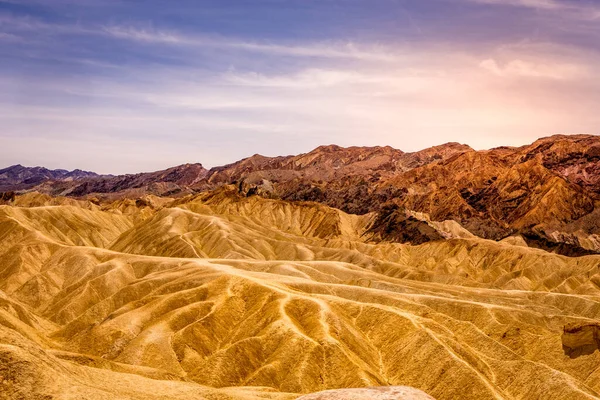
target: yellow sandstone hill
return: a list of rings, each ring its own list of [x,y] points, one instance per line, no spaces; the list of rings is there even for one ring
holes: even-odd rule
[[[411,386],[439,399],[600,399],[600,353],[589,346],[583,351],[569,351],[587,340],[581,329],[600,318],[600,256],[567,257],[528,247],[518,236],[498,243],[472,236],[453,221],[432,221],[425,213],[409,212],[405,216],[416,229],[434,230],[441,237],[418,245],[372,242],[375,214],[351,215],[325,205],[240,196],[236,188],[227,186],[215,191],[174,199],[152,197],[103,203],[29,194],[17,197],[12,205],[0,206],[0,399],[291,399],[323,390],[380,386]]]

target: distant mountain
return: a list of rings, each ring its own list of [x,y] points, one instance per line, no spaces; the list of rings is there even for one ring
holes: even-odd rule
[[[256,155],[228,165],[211,169],[208,175],[209,183],[219,183],[243,180],[250,182],[257,182],[263,179],[269,179],[280,181],[299,179],[314,182],[333,182],[345,179],[349,177],[363,177],[379,179],[383,176],[391,176],[427,164],[441,161],[464,151],[472,150],[469,146],[453,143],[443,145],[412,153],[408,153],[389,147],[353,147],[345,148],[335,145],[321,146],[308,153],[295,156],[279,157],[268,157]]]
[[[199,164],[185,164],[160,171],[145,173],[121,175],[117,176],[109,175],[100,175],[95,173],[78,170],[71,171],[61,170],[50,170],[40,167],[29,168],[18,165],[0,170],[0,191],[36,191],[53,195],[77,197],[93,194],[111,194],[118,193],[117,196],[134,197],[148,193],[152,193],[164,196],[175,193],[181,193],[183,188],[191,186],[205,177],[208,171]]]
[[[353,179],[379,180],[383,176],[388,177],[411,169],[415,167],[443,160],[457,153],[471,149],[467,146],[454,143],[450,143],[413,153],[408,153],[389,147],[353,147],[345,148],[335,145],[321,146],[308,153],[295,156],[266,157],[258,154],[231,164],[206,170],[201,164],[186,164],[155,172],[112,176],[101,176],[94,173],[81,173],[76,175],[77,170],[70,172],[62,170],[54,171],[39,167],[31,168],[15,166],[0,171],[14,171],[0,190],[33,190],[54,195],[65,195],[75,197],[90,195],[117,194],[119,196],[138,196],[145,193],[150,193],[161,196],[188,193],[211,189],[223,184],[242,183],[246,186],[260,184],[267,181],[279,184],[288,182],[327,183],[335,187],[339,181],[342,185],[352,184]],[[282,197],[287,197],[285,185],[281,185]],[[29,178],[35,174],[36,179]]]
[[[94,193],[98,194],[117,193],[127,191],[129,195],[142,195],[146,193],[153,193],[165,196],[182,192],[186,188],[192,186],[201,180],[204,179],[208,172],[201,164],[186,164],[155,172],[115,176],[98,179],[86,179],[73,185],[63,185],[63,194],[76,197]],[[56,193],[56,187],[53,191]]]
[[[97,173],[77,169],[70,171],[60,169],[52,170],[42,167],[26,167],[18,164],[0,170],[0,190],[18,190],[27,189],[48,181],[66,181],[81,180],[91,178],[99,177]]]
[[[523,147],[501,147],[480,152],[460,143],[449,143],[410,153],[389,147],[342,147],[334,145],[321,146],[308,153],[292,156],[267,157],[258,154],[231,164],[206,170],[201,164],[187,164],[156,172],[106,177],[81,171],[53,171],[42,168],[11,167],[0,171],[0,191],[15,190],[34,190],[42,193],[74,197],[96,197],[99,201],[141,197],[148,194],[166,197],[177,197],[213,190],[221,186],[234,184],[242,196],[259,196],[290,201],[310,201],[322,203],[352,214],[376,214],[370,234],[379,240],[419,243],[437,239],[442,234],[431,227],[433,222],[454,221],[473,234],[487,239],[500,240],[515,236],[529,245],[570,255],[578,255],[600,252],[600,137],[591,135],[558,135],[540,139]],[[429,222],[417,219],[413,213],[425,214]]]

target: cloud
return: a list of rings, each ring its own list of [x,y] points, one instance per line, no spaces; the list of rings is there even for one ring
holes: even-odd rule
[[[360,84],[366,84],[386,81],[386,77],[374,74],[370,75],[365,75],[352,70],[326,69],[310,68],[291,75],[266,75],[255,72],[243,73],[228,73],[224,75],[224,79],[233,84],[244,86],[275,88],[302,89],[327,88]]]
[[[489,4],[507,6],[515,6],[531,8],[551,10],[556,10],[566,8],[566,6],[564,3],[554,0],[469,0],[469,1],[482,4]]]
[[[492,59],[487,59],[479,63],[480,67],[498,76],[507,77],[522,77],[547,78],[560,80],[577,78],[582,75],[582,67],[572,64],[539,64],[518,59],[513,60],[505,64],[504,66],[500,66],[496,60]]]
[[[114,26],[103,26],[102,32],[115,38],[144,42],[201,47],[227,48],[259,53],[288,56],[305,57],[344,58],[377,61],[394,61],[398,59],[390,50],[386,50],[383,46],[363,46],[350,42],[328,42],[306,45],[282,44],[263,42],[255,42],[226,37],[213,37],[197,35],[184,35],[179,33],[152,29],[142,29],[129,26]]]
[[[22,39],[18,36],[13,34],[2,32],[0,32],[0,41],[19,41]]]
[[[116,38],[137,41],[157,43],[184,44],[197,44],[200,42],[174,33],[162,32],[156,30],[142,29],[124,26],[119,26],[114,25],[110,26],[103,26],[97,33],[103,33]]]
[[[14,15],[10,13],[0,13],[0,27],[5,33],[26,32],[37,34],[91,34],[96,32],[92,29],[88,28],[79,24],[59,24],[49,23],[34,17],[28,16]]]
[[[600,19],[600,7],[592,4],[579,2],[579,3],[555,0],[466,0],[473,3],[501,6],[513,6],[557,13],[560,18],[572,18],[591,21]]]
[[[392,62],[398,60],[398,56],[389,48],[381,45],[364,45],[349,41],[325,41],[307,44],[297,43],[279,43],[244,40],[233,37],[204,35],[200,34],[185,34],[174,31],[123,25],[92,25],[70,24],[54,24],[30,17],[15,16],[10,14],[0,14],[0,29],[22,32],[27,31],[37,34],[53,34],[90,35],[108,37],[114,39],[141,43],[156,44],[194,48],[232,49],[252,53],[256,53],[279,56],[345,59],[352,59],[377,62]],[[5,36],[13,33],[4,32]]]

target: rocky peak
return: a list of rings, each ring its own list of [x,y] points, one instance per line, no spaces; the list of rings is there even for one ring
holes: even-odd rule
[[[456,155],[471,151],[475,151],[469,146],[455,142],[451,142],[445,144],[428,148],[420,151],[409,153],[405,153],[401,158],[398,164],[400,170],[407,170],[432,163],[433,162],[438,162],[446,160]]]

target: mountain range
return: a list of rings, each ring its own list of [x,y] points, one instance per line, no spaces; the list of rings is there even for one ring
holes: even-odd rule
[[[64,196],[101,202],[125,198],[136,199],[148,194],[164,197],[179,197],[213,190],[224,185],[236,184],[241,194],[290,201],[307,201],[318,202],[355,215],[376,214],[370,236],[385,241],[420,243],[444,236],[429,225],[433,222],[455,221],[472,234],[482,238],[496,240],[523,240],[527,245],[571,256],[600,253],[600,215],[598,209],[600,198],[600,137],[591,135],[554,135],[520,147],[504,147],[480,151],[458,143],[449,143],[409,154],[390,147],[357,147],[321,146],[308,153],[295,156],[266,157],[258,154],[231,164],[206,170],[201,164],[186,164],[156,172],[116,176],[103,176],[83,171],[49,170],[41,167],[27,168],[17,165],[0,170],[0,198],[11,198],[11,192],[35,191],[55,196]],[[429,222],[421,221],[410,213],[423,215]]]

